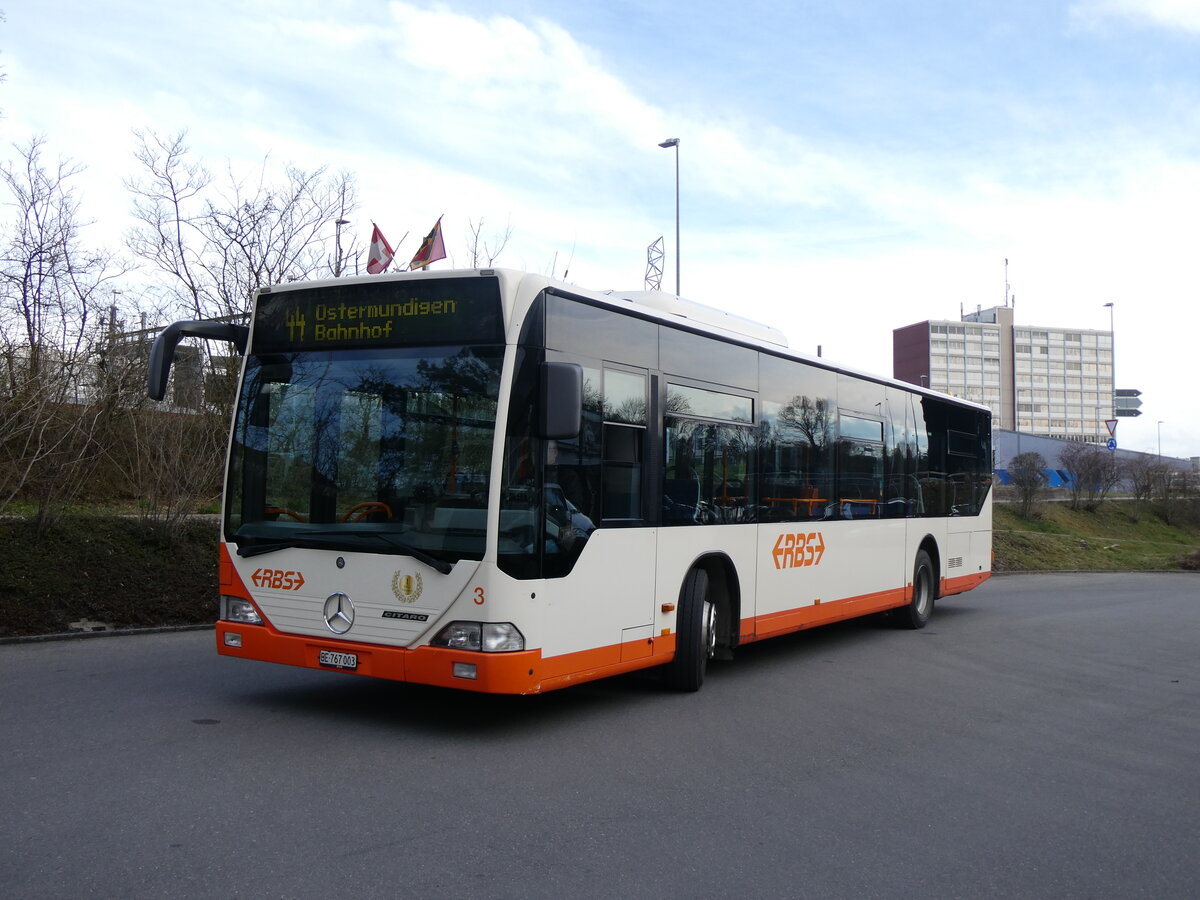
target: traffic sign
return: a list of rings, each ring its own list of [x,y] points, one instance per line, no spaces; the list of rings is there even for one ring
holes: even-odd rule
[[[1117,443],[1115,438],[1110,438],[1107,442],[1107,449],[1114,452],[1117,448]]]
[[[1114,393],[1116,397],[1141,397],[1141,391],[1136,389],[1116,389]]]
[[[1118,424],[1118,419],[1107,419],[1105,423],[1110,433],[1110,436],[1115,437],[1115,431]]]
[[[1120,417],[1136,417],[1142,414],[1139,409],[1117,408],[1115,412],[1116,415]]]

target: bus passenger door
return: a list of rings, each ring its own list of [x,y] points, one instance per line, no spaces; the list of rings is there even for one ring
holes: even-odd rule
[[[577,548],[586,541],[588,552],[575,552],[569,572],[573,596],[587,595],[586,606],[596,633],[607,635],[605,643],[620,645],[620,660],[638,659],[652,654],[653,594],[644,587],[653,578],[656,550],[655,533],[647,524],[647,415],[648,373],[607,363],[600,367],[583,364],[584,412],[579,438],[552,442],[545,471],[547,528],[555,521],[576,534]],[[552,577],[569,573],[553,571],[548,563],[546,574]]]

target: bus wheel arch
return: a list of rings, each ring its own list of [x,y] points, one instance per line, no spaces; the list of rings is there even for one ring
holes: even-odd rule
[[[692,567],[702,567],[708,574],[710,598],[716,608],[716,642],[715,659],[731,660],[733,648],[737,646],[740,632],[740,584],[733,561],[726,554],[710,554],[697,560]]]
[[[730,659],[732,646],[736,643],[740,604],[739,591],[732,563],[720,553],[696,560],[689,568],[681,585],[677,609],[675,658],[666,666],[666,677],[669,684],[678,690],[693,692],[701,687],[706,673],[708,661],[713,658]]]
[[[939,592],[940,574],[940,557],[935,540],[929,535],[920,544],[913,561],[911,597],[906,605],[895,610],[894,619],[900,627],[910,629],[921,629],[926,625],[932,615]]]

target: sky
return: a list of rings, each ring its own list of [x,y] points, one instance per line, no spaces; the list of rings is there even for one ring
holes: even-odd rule
[[[1115,436],[1122,449],[1200,456],[1198,241],[1200,237],[1200,0],[913,0],[627,2],[623,0],[405,0],[193,0],[180,4],[134,0],[0,0],[0,160],[16,158],[12,145],[45,134],[49,153],[86,165],[75,186],[97,237],[117,250],[131,219],[125,180],[136,176],[133,129],[188,133],[187,144],[211,169],[253,173],[264,163],[354,172],[362,204],[342,238],[365,247],[374,220],[406,259],[440,215],[450,258],[440,266],[466,263],[470,224],[482,219],[485,239],[512,234],[496,264],[550,274],[591,289],[642,289],[649,243],[665,237],[664,290],[675,288],[675,167],[678,160],[681,295],[779,327],[797,350],[890,377],[892,329],[1012,302],[1017,325],[1114,330],[1116,387],[1142,390],[1142,417],[1121,419]],[[657,147],[674,136],[679,150]]]

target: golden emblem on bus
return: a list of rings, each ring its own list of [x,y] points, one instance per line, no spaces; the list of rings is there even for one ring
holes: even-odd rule
[[[397,571],[394,575],[392,581],[392,589],[395,596],[400,602],[409,603],[415,602],[421,594],[423,587],[422,579],[420,573],[406,574]]]

